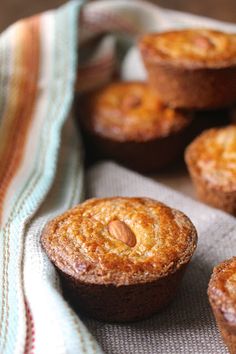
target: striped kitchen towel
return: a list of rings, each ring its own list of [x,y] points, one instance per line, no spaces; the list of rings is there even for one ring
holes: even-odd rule
[[[116,64],[115,33],[124,34],[132,40],[139,34],[147,31],[188,26],[212,26],[231,31],[236,27],[229,25],[223,25],[218,22],[165,10],[139,0],[105,0],[88,3],[80,10],[83,0],[70,2],[57,10],[47,12],[16,23],[0,35],[0,232],[0,354],[40,353],[44,354],[87,353],[103,353],[87,329],[61,296],[59,282],[54,269],[41,249],[39,241],[41,231],[48,219],[79,202],[83,197],[83,175],[82,150],[79,137],[76,133],[71,113],[71,109],[74,87],[78,93],[99,85],[111,79]],[[137,77],[141,69],[137,53],[131,51],[124,61],[123,74]],[[103,34],[95,50],[90,45],[90,41],[99,35]],[[79,53],[79,66],[76,70],[77,52]],[[81,46],[77,47],[78,40]]]
[[[83,184],[83,169],[81,161],[81,151],[72,121],[69,117],[72,100],[76,66],[78,12],[81,2],[77,1],[56,10],[18,22],[2,34],[0,40],[0,210],[1,225],[0,244],[0,353],[70,353],[101,352],[87,330],[61,297],[59,286],[54,270],[41,250],[39,242],[40,231],[47,220],[55,214],[69,207],[82,198]]]

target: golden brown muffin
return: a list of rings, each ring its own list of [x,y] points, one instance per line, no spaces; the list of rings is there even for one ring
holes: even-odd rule
[[[182,30],[150,34],[145,35],[140,39],[139,46],[148,74],[150,84],[155,89],[162,100],[173,107],[184,108],[209,109],[231,106],[236,102],[236,34],[230,34],[208,29],[185,29]]]
[[[185,159],[187,166],[200,199],[208,204],[221,209],[234,215],[236,215],[236,126],[230,125],[223,128],[216,128],[210,129],[204,132],[192,142],[186,150]]]
[[[87,149],[90,156],[112,158],[132,168],[142,172],[153,172],[172,162],[183,152],[184,148],[190,140],[191,126],[192,120],[189,114],[173,110],[162,103],[156,94],[145,83],[139,82],[116,82],[109,85],[80,100],[78,104],[79,110],[79,119],[87,144]]]
[[[190,260],[196,247],[197,239],[196,231],[192,223],[183,213],[154,200],[146,198],[136,198],[114,197],[101,199],[91,199],[81,204],[50,221],[45,228],[41,240],[44,249],[61,274],[65,294],[79,311],[97,319],[109,321],[131,321],[148,317],[166,305],[174,296],[181,280],[186,267]]]
[[[209,284],[208,291],[209,300],[217,323],[222,336],[231,354],[236,354],[236,257],[234,257],[229,260],[223,262],[214,268]]]

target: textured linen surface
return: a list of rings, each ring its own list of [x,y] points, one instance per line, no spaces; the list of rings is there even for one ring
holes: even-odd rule
[[[91,321],[85,321],[89,328],[107,353],[182,353],[225,353],[217,333],[208,306],[205,291],[208,277],[213,264],[234,252],[233,245],[229,246],[235,224],[234,219],[185,199],[159,186],[109,165],[91,171],[84,183],[81,145],[70,114],[74,84],[77,92],[83,92],[110,79],[117,63],[116,34],[119,33],[119,45],[128,43],[120,38],[130,38],[129,45],[142,32],[190,26],[210,26],[236,32],[235,26],[171,11],[137,0],[103,0],[85,4],[79,17],[78,12],[83,1],[72,1],[61,8],[19,21],[0,35],[0,258],[0,354],[38,353],[43,354],[102,353],[102,350],[82,322],[63,299],[55,270],[42,251],[39,241],[41,232],[48,219],[77,203],[83,199],[84,185],[88,187],[91,195],[116,194],[133,194],[136,185],[135,193],[155,196],[159,199],[167,198],[169,204],[176,202],[180,208],[193,218],[202,235],[198,254],[193,262],[192,273],[194,277],[187,275],[180,297],[166,312],[153,319],[133,325],[113,326]],[[121,70],[123,79],[145,78],[145,73],[137,51],[133,47],[124,58]],[[97,35],[103,34],[101,41],[91,48],[89,41],[95,37],[102,37]],[[80,45],[78,70],[76,70],[78,33]],[[176,175],[176,189],[181,186]],[[216,246],[221,237],[221,247]],[[216,241],[210,245],[214,235]]]
[[[206,292],[209,279],[213,266],[222,261],[236,254],[236,219],[222,212],[206,206],[145,177],[129,171],[112,163],[103,163],[90,169],[87,175],[88,191],[87,197],[124,196],[145,196],[157,199],[183,211],[191,218],[197,229],[199,238],[197,250],[187,270],[181,289],[173,303],[160,313],[147,320],[131,324],[108,324],[89,319],[85,320],[86,325],[97,339],[106,353],[114,354],[139,353],[167,353],[222,354],[227,352],[218,333],[209,305]]]

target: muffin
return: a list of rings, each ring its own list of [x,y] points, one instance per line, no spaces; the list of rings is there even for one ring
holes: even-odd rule
[[[140,82],[115,82],[97,91],[86,97],[81,97],[77,105],[80,124],[85,141],[89,158],[111,158],[133,169],[143,172],[153,172],[173,162],[184,150],[184,149],[191,139],[192,129],[192,119],[189,113],[185,113],[171,109],[162,103],[156,94],[146,83]]]
[[[156,91],[162,100],[167,103],[176,108],[201,109],[209,109],[225,107],[235,104],[236,100],[236,35],[208,29],[186,29],[159,33],[154,33],[145,35],[140,39],[139,46],[143,60],[147,70],[150,84]]]
[[[236,257],[234,257],[229,260],[223,262],[214,268],[209,284],[208,291],[209,300],[216,320],[218,326],[225,343],[227,346],[231,354],[236,354]]]
[[[204,132],[192,142],[186,150],[185,159],[191,177],[196,188],[197,194],[202,201],[212,206],[223,210],[236,216],[236,126],[230,125],[222,128],[213,128]]]
[[[145,318],[153,314],[165,306],[174,296],[188,264],[196,247],[197,239],[196,231],[192,223],[183,213],[154,200],[146,198],[136,198],[114,197],[101,199],[91,199],[77,206],[52,220],[46,225],[41,238],[42,245],[48,256],[55,265],[60,274],[65,295],[79,312],[100,320],[112,322],[119,322],[132,321]]]

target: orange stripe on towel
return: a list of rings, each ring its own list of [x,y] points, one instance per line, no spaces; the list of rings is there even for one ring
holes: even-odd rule
[[[12,49],[15,53],[12,74],[10,81],[10,86],[7,105],[2,121],[2,128],[0,134],[0,140],[1,144],[0,153],[0,220],[1,218],[4,199],[7,190],[21,163],[23,157],[25,145],[34,113],[35,104],[38,89],[37,85],[39,72],[40,48],[39,27],[40,24],[38,15],[23,22],[19,22],[16,26],[14,35],[19,38],[16,47]]]

